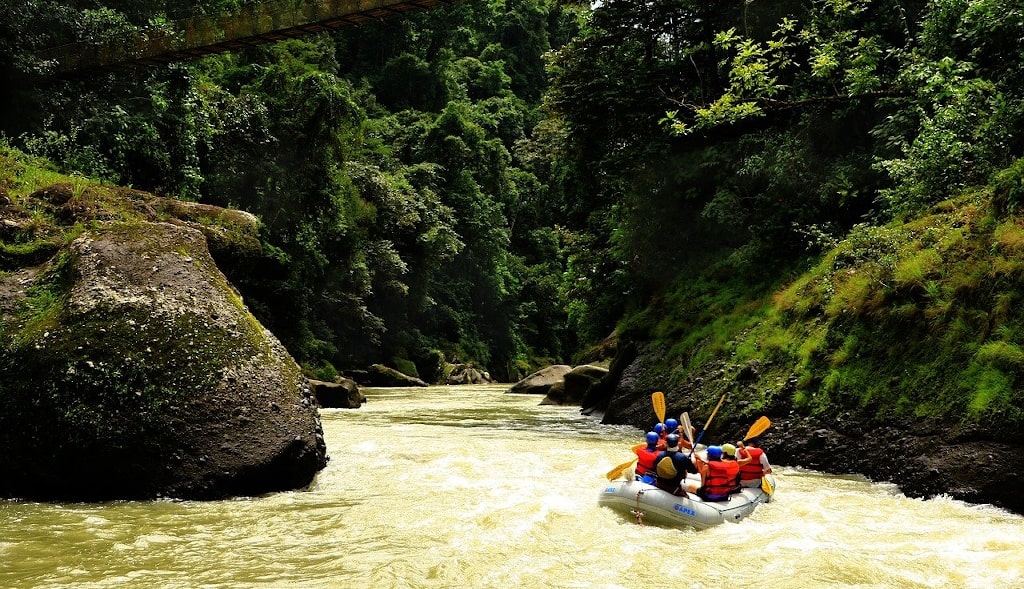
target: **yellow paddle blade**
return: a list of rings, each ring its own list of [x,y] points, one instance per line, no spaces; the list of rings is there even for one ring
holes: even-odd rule
[[[665,419],[666,403],[664,393],[660,391],[652,392],[652,403],[659,423],[664,423]]]
[[[762,416],[752,425],[746,434],[743,439],[746,440],[758,436],[770,427],[771,423],[769,419],[765,416]]]
[[[774,494],[774,488],[771,482],[768,477],[762,477],[761,482],[761,487],[764,492],[770,496]]]
[[[628,462],[618,465],[607,473],[606,476],[609,480],[613,480],[617,478],[639,458],[634,458]],[[636,453],[641,449],[646,447],[646,443],[641,443],[633,446],[630,450],[634,453]]]
[[[638,459],[635,458],[634,459],[619,465],[615,467],[611,470],[606,473],[606,478],[609,480],[613,480],[617,478]]]

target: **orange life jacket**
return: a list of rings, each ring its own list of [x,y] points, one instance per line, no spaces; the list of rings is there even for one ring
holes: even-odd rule
[[[637,475],[643,475],[655,468],[655,460],[659,453],[660,452],[656,448],[652,450],[645,447],[635,450],[638,457],[637,467],[635,471]]]
[[[708,475],[707,480],[703,481],[703,485],[704,493],[709,497],[717,497],[726,496],[737,489],[739,482],[739,466],[737,462],[733,461],[711,461],[707,463],[708,469]]]
[[[761,448],[750,447],[746,447],[740,450],[752,458],[750,462],[740,467],[740,478],[745,481],[748,480],[760,479],[764,475],[762,466],[760,461],[761,457],[764,453]]]

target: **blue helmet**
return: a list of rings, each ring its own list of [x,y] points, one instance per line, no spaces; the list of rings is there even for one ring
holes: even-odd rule
[[[657,423],[654,427],[654,431],[659,434],[663,433],[665,429],[665,425],[661,423]]]
[[[660,439],[659,433],[652,431],[646,433],[645,439],[648,446],[656,446]]]
[[[667,448],[674,448],[678,447],[679,441],[679,436],[674,433],[669,433],[666,438],[666,444]]]
[[[665,426],[670,432],[674,432],[678,429],[679,423],[676,419],[671,418],[665,421]]]
[[[709,446],[707,449],[707,456],[709,460],[720,460],[722,455],[722,448],[718,446]]]

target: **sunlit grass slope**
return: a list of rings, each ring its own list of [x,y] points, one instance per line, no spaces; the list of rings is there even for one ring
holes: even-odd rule
[[[739,367],[757,365],[758,378],[750,408],[754,412],[786,395],[785,401],[804,413],[825,415],[855,412],[881,417],[942,417],[985,422],[991,427],[1016,432],[1024,423],[1024,218],[994,214],[989,190],[981,190],[939,205],[918,219],[881,226],[859,225],[836,246],[805,265],[806,270],[788,278],[771,277],[753,285],[715,267],[699,280],[681,279],[673,291],[624,323],[623,329],[646,332],[666,353],[663,369],[675,380],[713,365]]]

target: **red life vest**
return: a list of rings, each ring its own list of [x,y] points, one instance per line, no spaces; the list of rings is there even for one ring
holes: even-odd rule
[[[703,481],[704,493],[710,497],[725,496],[736,490],[739,483],[739,466],[737,462],[733,461],[711,461],[707,463],[708,469],[708,475],[707,480]]]
[[[761,448],[750,447],[746,447],[741,450],[751,457],[751,461],[740,468],[740,476],[741,480],[749,480],[760,479],[764,475],[762,466],[760,459],[764,452]]]
[[[638,457],[638,459],[636,470],[636,475],[643,475],[655,468],[655,460],[659,453],[659,450],[655,449],[651,450],[646,447],[635,450]]]

